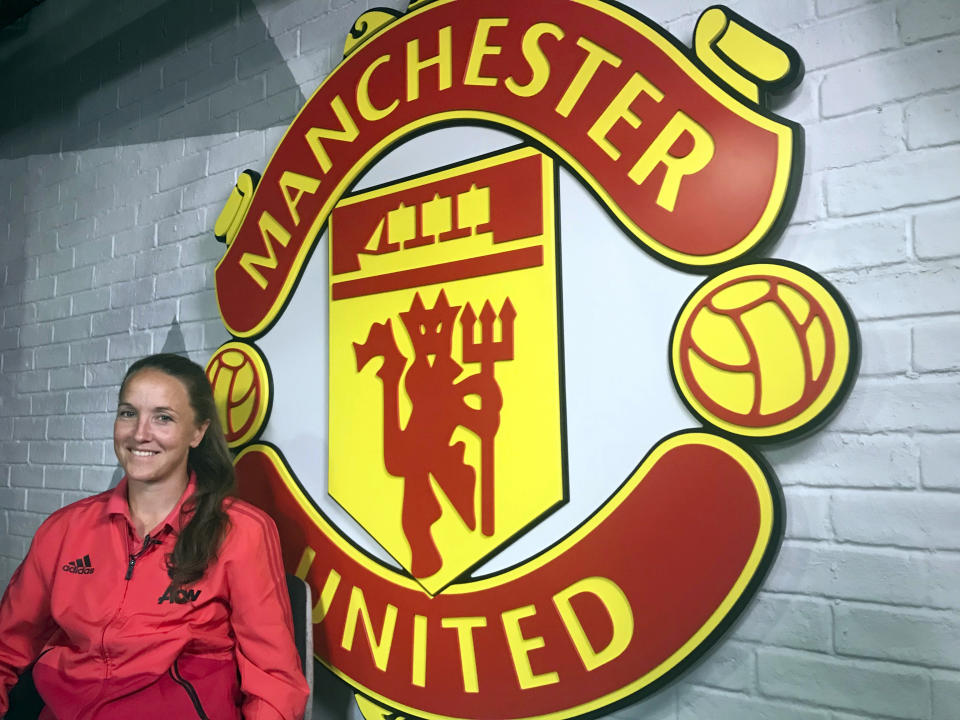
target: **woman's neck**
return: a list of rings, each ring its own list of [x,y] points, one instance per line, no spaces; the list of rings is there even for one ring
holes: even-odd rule
[[[177,475],[162,481],[145,483],[128,479],[128,503],[134,528],[139,537],[143,538],[147,533],[152,531],[169,515],[180,499],[188,484],[188,476],[185,470],[182,475]]]

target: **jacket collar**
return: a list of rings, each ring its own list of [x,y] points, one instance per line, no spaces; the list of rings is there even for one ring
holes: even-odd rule
[[[181,510],[184,503],[196,490],[196,475],[194,471],[190,470],[187,486],[174,507],[162,523],[158,525],[154,537],[164,531],[171,530],[179,534],[185,519],[181,515]],[[134,527],[128,501],[128,480],[125,475],[111,493],[106,506],[106,513],[111,516],[119,515],[125,518],[130,527]]]

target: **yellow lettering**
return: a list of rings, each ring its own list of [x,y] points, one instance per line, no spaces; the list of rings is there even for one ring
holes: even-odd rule
[[[320,184],[320,180],[290,171],[285,171],[279,180],[279,185],[289,210],[295,226],[299,226],[300,218],[297,209],[297,205],[305,192],[311,194],[315,193]],[[297,191],[295,197],[291,197],[289,190],[292,188]]]
[[[312,128],[306,133],[305,138],[310,148],[314,154],[323,172],[327,173],[332,168],[332,163],[328,154],[320,140],[325,139],[346,142],[351,142],[355,140],[359,132],[356,124],[341,98],[337,94],[330,103],[340,125],[340,129],[336,130],[321,128]]]
[[[269,212],[263,211],[258,223],[267,254],[263,256],[250,252],[246,252],[241,256],[239,264],[258,285],[262,289],[266,289],[268,282],[258,268],[276,269],[278,265],[276,254],[271,241],[271,237],[276,239],[284,248],[289,242],[291,235]]]
[[[386,671],[388,663],[397,617],[397,608],[391,604],[387,604],[384,616],[384,621],[379,640],[375,637],[371,620],[363,592],[359,587],[354,586],[351,591],[343,637],[341,643],[341,647],[346,650],[351,651],[358,619],[362,619],[367,640],[371,650],[376,667],[382,671]]]
[[[384,118],[391,114],[399,104],[399,100],[395,99],[391,104],[384,108],[378,108],[374,106],[369,96],[369,81],[375,69],[390,60],[391,56],[387,54],[376,59],[364,70],[357,84],[356,95],[357,106],[361,116],[368,121],[376,121]]]
[[[616,123],[622,119],[635,129],[639,127],[641,121],[630,108],[631,103],[642,93],[648,93],[656,102],[660,102],[664,96],[662,92],[639,73],[634,73],[614,99],[607,107],[588,131],[588,135],[612,160],[617,160],[622,153],[605,137]]]
[[[487,44],[490,29],[497,27],[507,27],[509,20],[505,18],[482,18],[478,21],[468,62],[464,78],[464,85],[489,86],[494,86],[498,83],[495,77],[480,76],[480,68],[484,57],[488,55],[499,55],[503,49],[499,46]]]
[[[633,637],[634,623],[634,616],[628,599],[620,587],[610,579],[599,577],[588,577],[571,585],[553,596],[553,602],[574,645],[587,671],[591,671],[612,660],[624,652]],[[613,635],[606,647],[598,652],[594,650],[570,601],[572,597],[582,593],[589,593],[598,598],[605,608],[613,625]]]
[[[418,99],[420,94],[419,73],[424,69],[436,64],[438,68],[438,90],[448,89],[452,84],[452,75],[451,26],[445,26],[438,31],[438,41],[439,49],[437,55],[423,60],[419,58],[419,37],[408,41],[406,48],[406,101],[412,101]]]
[[[414,614],[413,639],[413,649],[411,679],[412,684],[419,687],[425,687],[426,647],[427,617]]]
[[[642,184],[660,163],[666,164],[667,169],[656,200],[657,204],[670,212],[674,210],[682,177],[701,171],[714,156],[715,146],[713,139],[705,129],[682,111],[678,111],[662,130],[628,173],[628,177],[638,185]],[[670,154],[670,149],[683,132],[689,132],[695,141],[692,150],[686,155],[679,157]]]
[[[620,58],[584,37],[579,37],[576,44],[587,51],[587,56],[556,107],[556,111],[563,117],[568,117],[602,63],[606,63],[618,68],[622,62]]]
[[[323,621],[331,606],[335,595],[341,580],[341,575],[335,570],[331,568],[325,581],[319,598],[315,604],[312,613],[312,623],[317,624]]]
[[[486,627],[486,617],[462,617],[442,618],[441,623],[443,628],[455,628],[458,636],[458,644],[460,652],[464,691],[471,693],[479,692],[478,683],[478,677],[472,629]]]
[[[554,671],[537,675],[533,673],[529,658],[529,652],[545,646],[545,640],[540,636],[525,638],[520,627],[520,620],[537,614],[534,604],[502,612],[501,618],[519,684],[522,689],[527,689],[552,684],[559,682],[558,674]]]
[[[508,90],[520,97],[530,97],[536,95],[545,87],[550,75],[550,64],[544,53],[539,46],[538,41],[543,35],[548,34],[559,40],[564,37],[564,31],[554,24],[542,22],[534,24],[525,32],[521,42],[522,53],[531,70],[531,80],[525,85],[518,84],[513,76],[506,78],[505,83]]]

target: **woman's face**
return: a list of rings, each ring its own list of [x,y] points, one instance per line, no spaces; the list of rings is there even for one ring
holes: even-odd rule
[[[119,400],[114,429],[114,445],[116,455],[130,482],[156,483],[172,479],[186,479],[188,451],[200,443],[209,421],[198,425],[191,405],[186,387],[177,379],[159,370],[147,368],[139,371],[129,378]]]

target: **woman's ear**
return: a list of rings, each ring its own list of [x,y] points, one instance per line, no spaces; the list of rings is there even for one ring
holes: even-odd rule
[[[206,420],[197,426],[194,437],[190,444],[192,448],[197,448],[204,436],[210,424],[210,420]]]

